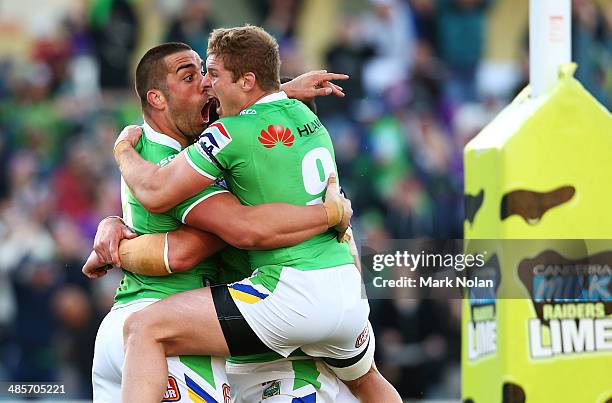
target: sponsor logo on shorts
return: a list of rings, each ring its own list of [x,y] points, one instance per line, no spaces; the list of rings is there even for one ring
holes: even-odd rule
[[[269,398],[273,396],[280,395],[281,391],[281,385],[280,380],[275,380],[277,381],[274,381],[267,387],[264,390],[262,394],[262,400]]]
[[[289,128],[285,128],[281,125],[268,125],[267,131],[262,129],[260,135],[258,138],[259,142],[266,148],[272,148],[276,146],[280,141],[284,146],[289,147],[293,145],[295,138],[290,129]]]
[[[366,324],[366,326],[359,336],[357,337],[355,345],[355,348],[359,348],[360,347],[368,340],[369,336],[369,328]]]
[[[162,402],[176,402],[181,400],[180,389],[179,391],[178,385],[176,379],[172,376],[168,376],[168,383],[167,388],[164,394]]]
[[[222,386],[223,395],[224,403],[231,403],[231,386],[226,383],[225,382]]]

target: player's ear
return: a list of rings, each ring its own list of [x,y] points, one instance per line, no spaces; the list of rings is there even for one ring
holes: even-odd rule
[[[255,87],[256,78],[255,74],[251,72],[246,72],[242,77],[242,87],[243,91],[247,92],[251,90]]]
[[[161,110],[165,108],[166,104],[166,102],[164,94],[159,90],[155,89],[152,89],[147,92],[147,101],[151,108]]]

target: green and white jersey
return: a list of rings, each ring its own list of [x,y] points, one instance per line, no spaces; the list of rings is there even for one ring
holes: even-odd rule
[[[316,116],[302,102],[287,98],[283,91],[265,97],[236,116],[222,118],[208,127],[198,142],[186,149],[187,160],[194,169],[203,175],[215,179],[223,176],[228,183],[231,190],[244,205],[256,205],[273,202],[282,202],[298,205],[321,204],[330,172],[337,172],[332,142],[328,132]],[[346,243],[339,244],[336,240],[336,231],[330,230],[297,245],[268,251],[250,251],[251,265],[259,269],[265,266],[288,266],[302,270],[322,269],[352,263],[353,259]]]
[[[124,271],[124,276],[117,290],[114,302],[121,304],[144,298],[163,298],[169,295],[183,291],[199,288],[204,285],[205,279],[215,284],[218,280],[218,270],[215,258],[211,258],[202,262],[189,271],[162,277],[147,276]],[[188,212],[200,202],[213,195],[227,190],[219,186],[209,186],[200,193],[184,201],[169,211],[159,214],[150,213],[136,200],[123,180],[121,193],[123,214],[124,221],[138,234],[163,233],[175,230],[183,223]],[[162,166],[168,164],[182,149],[180,143],[170,137],[155,131],[145,122],[143,126],[143,133],[135,149],[146,160]]]
[[[218,259],[219,275],[219,284],[227,284],[235,282],[251,276],[253,269],[251,269],[248,251],[244,250],[238,249],[230,245],[228,245],[215,255]]]

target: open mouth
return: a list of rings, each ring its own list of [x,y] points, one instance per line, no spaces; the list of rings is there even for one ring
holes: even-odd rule
[[[202,108],[201,113],[202,118],[204,123],[209,123],[212,121],[217,119],[216,112],[218,106],[218,102],[216,98],[212,97],[206,102]]]

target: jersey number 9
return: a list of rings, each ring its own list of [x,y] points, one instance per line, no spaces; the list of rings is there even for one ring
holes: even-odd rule
[[[326,147],[318,147],[309,151],[302,159],[302,171],[304,186],[307,193],[314,196],[319,195],[325,190],[328,178],[331,172],[335,172],[335,165],[330,152]],[[309,201],[307,205],[321,204],[323,201],[321,196]]]

